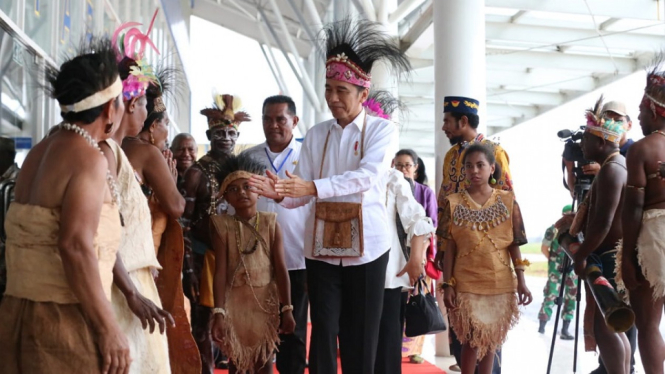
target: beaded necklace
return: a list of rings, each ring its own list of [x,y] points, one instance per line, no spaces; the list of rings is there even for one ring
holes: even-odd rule
[[[463,199],[466,206],[462,204],[457,205],[453,214],[453,224],[460,227],[468,227],[473,231],[477,230],[483,232],[483,236],[472,250],[462,254],[458,253],[457,259],[468,256],[477,250],[486,238],[488,239],[495,249],[501,263],[507,267],[511,267],[508,261],[502,257],[501,252],[494,240],[489,234],[489,230],[500,225],[504,222],[509,219],[511,215],[508,209],[495,189],[493,189],[490,199],[495,198],[495,202],[487,208],[482,208],[478,210],[472,209],[469,201],[468,194],[466,190],[461,193]]]
[[[248,250],[247,249],[249,246],[250,241],[249,240],[246,246],[246,249],[243,251],[241,247],[241,242],[240,233],[243,224],[237,216],[233,216],[234,220],[237,226],[237,229],[235,233],[236,241],[237,248],[240,254],[250,254],[254,252],[257,248],[259,242],[258,238],[255,238],[252,248]],[[254,223],[254,230],[258,232],[259,222],[260,218],[260,214],[257,210],[255,225]]]
[[[664,132],[661,130],[656,130],[651,133],[652,134],[659,134],[665,136],[665,132]]]
[[[233,218],[237,225],[237,229],[235,233],[237,248],[240,254],[240,260],[234,272],[233,279],[231,283],[231,289],[233,289],[235,284],[236,276],[241,266],[244,270],[247,281],[246,283],[249,287],[256,303],[263,312],[267,314],[274,314],[274,306],[268,301],[265,307],[259,299],[254,290],[251,280],[250,273],[245,262],[244,255],[253,253],[257,248],[260,239],[255,237],[254,244],[250,250],[243,251],[241,248],[240,239],[240,231],[243,224],[238,216],[234,216]],[[258,231],[260,214],[257,210],[255,225],[254,223],[254,231]],[[255,236],[257,234],[251,233]]]
[[[92,147],[96,149],[105,157],[105,156],[101,149],[97,143],[86,130],[74,124],[63,122],[60,126],[64,129],[75,133],[83,137]],[[113,203],[117,206],[120,212],[121,206],[120,194],[119,192],[116,181],[113,177],[110,171],[107,168],[106,179],[107,183],[111,194]],[[124,225],[124,220],[121,213],[119,212],[122,227]]]

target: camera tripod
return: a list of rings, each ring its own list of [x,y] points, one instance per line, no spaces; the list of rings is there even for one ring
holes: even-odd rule
[[[548,359],[547,374],[550,374],[555,344],[564,296],[568,274],[573,270],[573,264],[568,255],[566,255],[561,266],[561,279],[558,297],[556,299],[557,310],[555,315],[554,330],[551,341],[551,345]],[[580,317],[580,306],[583,281],[580,277],[578,281],[578,288],[576,296],[575,326],[574,329],[574,348],[573,373],[576,373],[577,367],[578,346],[579,338],[578,334]],[[587,183],[575,183],[573,202],[572,204],[573,210],[571,211],[575,212],[576,204],[583,200],[591,186]]]

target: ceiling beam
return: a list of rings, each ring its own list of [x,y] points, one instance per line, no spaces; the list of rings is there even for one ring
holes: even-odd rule
[[[486,22],[486,38],[489,42],[494,41],[503,41],[532,43],[536,46],[574,46],[604,48],[603,39],[610,49],[623,49],[629,51],[651,51],[658,50],[662,45],[663,40],[662,36],[641,34],[625,33],[618,31],[605,32],[602,40],[596,30],[586,29],[578,29],[563,27],[556,27],[518,24],[491,22]]]
[[[510,23],[515,23],[521,18],[528,13],[526,12],[528,11],[520,10],[514,15],[510,18]]]
[[[497,103],[487,103],[487,115],[490,116],[523,118],[526,117],[534,117],[541,113],[541,112],[549,109],[549,107],[542,109],[534,105],[526,104],[527,105]],[[430,104],[424,104],[422,105],[412,105],[408,107],[409,124],[413,121],[421,121],[428,122],[433,128],[435,114],[435,110],[437,110],[437,106]]]
[[[586,2],[595,16],[618,18],[627,18],[658,21],[662,11],[659,7],[659,1],[649,0],[613,1],[609,5],[607,0],[588,0],[584,1],[576,0],[541,0],[537,1],[531,0],[485,0],[486,7],[517,9],[527,11],[553,12],[585,15],[589,15],[589,10],[584,2]]]
[[[389,16],[389,23],[398,23],[418,7],[422,5],[426,0],[404,0]]]
[[[553,92],[516,91],[512,91],[499,89],[488,89],[486,95],[486,99],[488,102],[501,103],[529,103],[535,105],[552,106],[556,106],[564,104],[569,99],[565,94]]]
[[[432,25],[433,19],[433,9],[434,5],[433,2],[426,7],[418,19],[408,30],[405,34],[401,36],[400,41],[400,49],[405,52],[409,49],[426,30]]]
[[[254,40],[262,40],[256,21],[249,18],[247,15],[233,7],[225,6],[209,0],[197,0],[192,10],[192,15],[203,19],[234,31]],[[309,42],[293,37],[293,41],[301,58],[306,58],[311,54],[312,47]],[[280,29],[277,33],[281,38],[286,38]]]
[[[487,66],[508,66],[513,68],[519,66],[526,68],[545,68],[600,73],[611,73],[628,74],[634,72],[642,66],[638,66],[637,59],[618,57],[610,58],[603,56],[581,55],[568,53],[530,51],[516,51],[488,48],[486,51],[486,59]]]

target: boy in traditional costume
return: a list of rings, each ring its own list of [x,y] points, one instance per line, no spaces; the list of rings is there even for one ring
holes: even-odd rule
[[[631,304],[635,313],[635,323],[639,332],[638,343],[641,358],[646,373],[664,373],[665,343],[659,329],[664,308],[665,295],[665,181],[662,177],[662,164],[665,160],[665,73],[662,69],[663,55],[660,60],[648,74],[644,95],[640,107],[639,122],[645,137],[633,144],[627,158],[628,173],[622,221],[623,233],[623,248],[621,256],[621,278],[629,293]]]
[[[234,215],[218,215],[211,217],[212,239],[216,262],[214,272],[214,319],[212,331],[213,340],[220,346],[229,359],[231,372],[272,373],[272,357],[279,341],[278,333],[292,334],[295,327],[290,296],[290,283],[285,261],[281,230],[274,213],[256,211],[258,195],[249,184],[249,177],[262,174],[266,171],[264,165],[247,154],[231,156],[222,164],[221,175],[222,182],[218,197],[223,198],[236,210]],[[282,320],[280,329],[280,311]]]
[[[528,305],[533,299],[525,283],[524,271],[529,262],[521,259],[519,246],[527,243],[521,213],[512,191],[499,190],[493,187],[501,172],[497,166],[492,149],[487,145],[475,144],[467,147],[463,161],[466,177],[470,183],[465,191],[449,195],[441,208],[443,222],[438,224],[445,239],[445,252],[443,280],[444,302],[449,311],[451,325],[463,345],[461,359],[462,374],[473,374],[478,363],[478,374],[488,374],[492,372],[495,350],[505,341],[508,330],[517,323],[519,316],[518,305]]]
[[[216,214],[219,207],[217,195],[221,181],[219,174],[221,163],[231,155],[239,135],[239,124],[250,120],[249,114],[239,110],[241,106],[241,99],[231,95],[213,94],[213,107],[201,110],[201,114],[207,117],[208,127],[206,134],[210,142],[211,150],[185,172],[184,184],[186,207],[181,221],[191,236],[192,247],[190,252],[185,253],[183,285],[186,296],[190,297],[192,312],[192,324],[193,334],[199,348],[204,374],[212,374],[214,369],[213,347],[210,335],[210,324],[213,304],[212,283],[213,275],[210,269],[214,264],[214,254],[212,250],[210,232],[210,217]]]

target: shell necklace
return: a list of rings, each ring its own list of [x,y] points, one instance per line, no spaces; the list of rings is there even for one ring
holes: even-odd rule
[[[113,203],[118,207],[120,217],[121,225],[124,226],[124,220],[120,211],[121,207],[119,190],[116,181],[113,177],[110,171],[107,168],[106,178],[107,182],[112,198]],[[105,157],[105,156],[101,149],[97,143],[90,135],[87,131],[80,127],[74,124],[63,122],[60,126],[64,129],[74,132],[79,135],[83,137],[90,145],[96,149]]]

